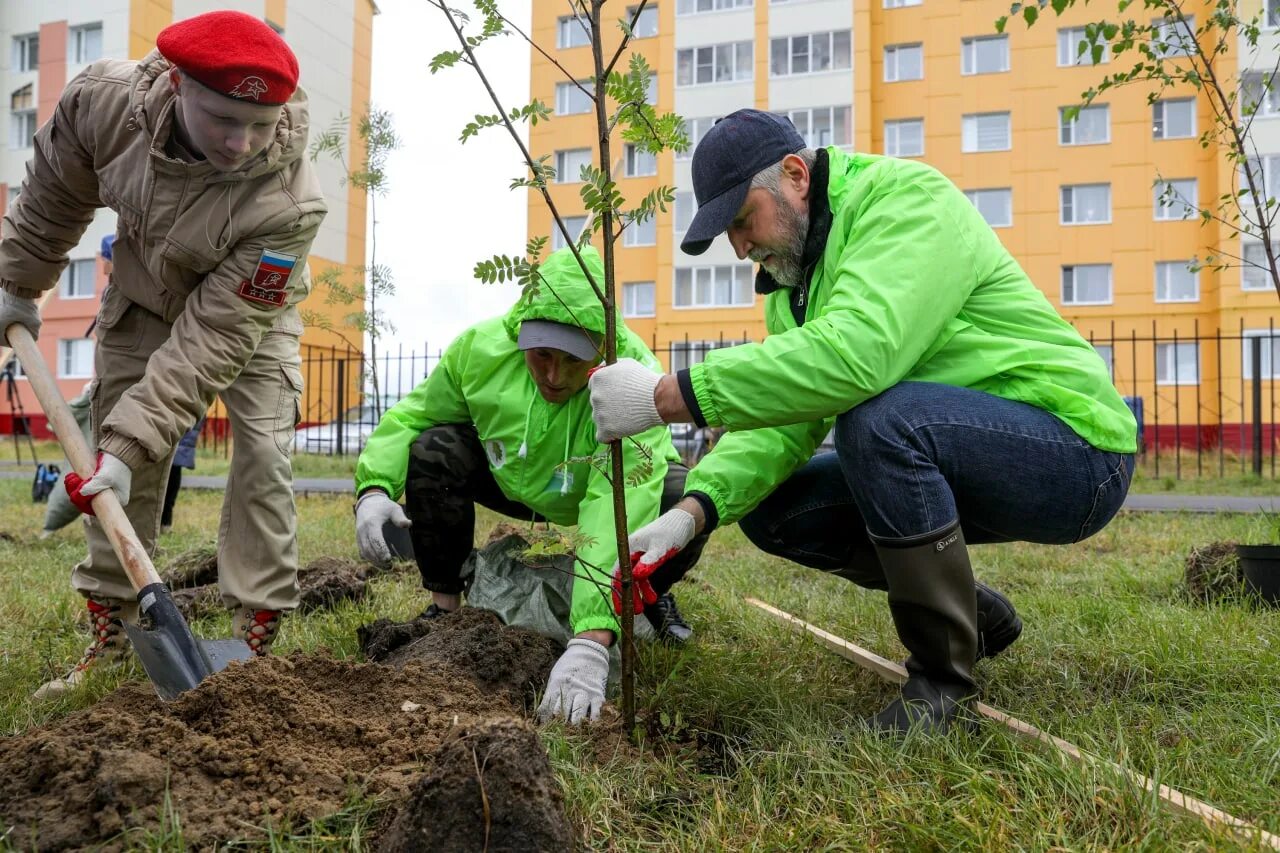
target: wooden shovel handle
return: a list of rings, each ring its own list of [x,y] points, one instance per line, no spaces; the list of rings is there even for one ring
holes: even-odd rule
[[[81,430],[64,399],[30,332],[20,324],[13,324],[6,330],[5,335],[18,357],[27,378],[73,468],[82,477],[87,479],[93,475],[96,465],[96,456],[85,443]],[[92,497],[92,505],[99,521],[136,592],[161,580],[113,490],[108,489]]]

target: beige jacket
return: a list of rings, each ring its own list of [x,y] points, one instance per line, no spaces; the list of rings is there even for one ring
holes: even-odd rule
[[[22,189],[0,224],[0,288],[28,298],[53,287],[98,207],[108,206],[119,214],[112,277],[97,316],[100,329],[117,325],[132,302],[172,323],[171,336],[151,357],[145,379],[126,393],[105,420],[100,448],[132,465],[165,458],[183,434],[238,375],[270,329],[301,335],[302,325],[295,306],[310,290],[306,259],[327,207],[307,155],[307,98],[300,88],[284,109],[275,137],[264,153],[236,173],[221,173],[205,162],[188,163],[165,152],[174,120],[175,97],[165,75],[170,65],[155,51],[140,62],[110,60],[93,63],[67,86],[52,118],[38,132]]]

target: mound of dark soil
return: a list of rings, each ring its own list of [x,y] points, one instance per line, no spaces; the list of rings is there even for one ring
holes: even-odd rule
[[[357,629],[361,650],[368,659],[400,667],[412,662],[422,663],[429,668],[441,667],[463,671],[484,693],[499,692],[517,707],[528,707],[537,691],[544,687],[553,665],[563,651],[562,646],[554,640],[522,628],[504,626],[493,612],[465,607],[456,612],[433,619],[421,619],[400,623],[383,619]]]
[[[19,849],[58,850],[101,844],[129,829],[157,830],[178,818],[187,844],[202,849],[220,841],[260,838],[262,826],[300,823],[338,812],[356,792],[399,799],[422,771],[434,767],[435,753],[455,726],[472,732],[479,723],[520,713],[509,697],[522,695],[530,675],[513,663],[485,667],[481,679],[449,662],[466,658],[456,654],[401,661],[399,667],[341,661],[320,655],[264,658],[228,668],[173,702],[161,703],[148,683],[129,683],[92,706],[52,724],[0,741],[0,836]],[[545,678],[550,666],[521,631],[510,645],[498,636],[509,630],[490,619],[480,628],[472,616],[454,620],[456,629],[490,651],[526,649]],[[430,632],[443,649],[456,649],[459,641],[445,624]],[[534,739],[529,755],[543,755]]]
[[[564,811],[562,795],[535,730],[528,723],[512,719],[481,723],[453,730],[435,753],[435,769],[417,782],[379,846],[381,853],[410,853],[427,850],[558,851],[572,850],[572,835]]]
[[[1185,562],[1185,583],[1188,594],[1197,601],[1208,602],[1222,598],[1239,596],[1244,588],[1244,575],[1237,556],[1235,542],[1214,542],[1206,545],[1193,548]]]
[[[299,570],[298,576],[300,591],[299,613],[331,608],[343,601],[360,601],[365,597],[368,578],[379,572],[372,565],[341,558],[321,557]],[[186,619],[193,620],[224,609],[217,584],[216,553],[202,563],[197,560],[203,549],[196,549],[175,559],[166,572],[175,602]]]
[[[160,573],[162,581],[172,590],[186,589],[216,582],[218,569],[216,544],[210,543],[193,548],[178,555],[171,560]]]

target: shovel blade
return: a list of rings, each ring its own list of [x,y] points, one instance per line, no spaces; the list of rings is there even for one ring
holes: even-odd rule
[[[246,642],[234,640],[197,641],[174,604],[168,590],[162,583],[150,585],[139,592],[140,610],[149,618],[152,628],[146,629],[126,622],[124,626],[139,660],[162,700],[171,701],[183,692],[194,688],[212,673],[224,668],[233,660],[244,660],[253,655]]]

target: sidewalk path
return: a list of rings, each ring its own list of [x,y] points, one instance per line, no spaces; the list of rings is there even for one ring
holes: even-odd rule
[[[1241,513],[1280,512],[1280,496],[1232,496],[1157,494],[1129,494],[1122,508],[1129,511],[1184,512],[1198,512],[1202,513],[1223,512]],[[350,494],[354,491],[351,478],[297,478],[294,482],[294,490],[298,495],[319,494]],[[227,479],[223,476],[184,476],[183,488],[224,489]],[[31,480],[32,470],[0,470],[0,479],[18,479]]]

